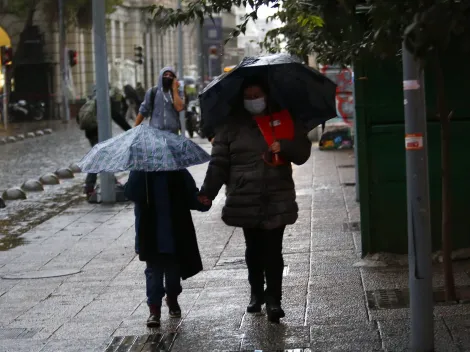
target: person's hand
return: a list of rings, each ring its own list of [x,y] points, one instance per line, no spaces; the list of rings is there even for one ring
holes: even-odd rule
[[[173,81],[172,85],[172,89],[175,91],[179,91],[178,90],[180,86],[180,84],[177,78],[174,78]]]
[[[281,149],[281,146],[279,142],[277,141],[273,143],[270,147],[271,152],[276,153],[274,154],[280,153]]]
[[[200,194],[197,197],[198,201],[205,206],[211,206],[212,204],[212,202],[207,196]]]

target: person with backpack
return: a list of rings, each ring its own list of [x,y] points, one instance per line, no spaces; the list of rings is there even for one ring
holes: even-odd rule
[[[85,132],[85,136],[89,140],[91,147],[95,146],[99,142],[98,133],[96,89],[94,86],[93,92],[84,105],[80,109],[77,115],[77,122],[82,130]],[[117,88],[110,87],[110,99],[111,117],[113,121],[125,131],[126,131],[132,128],[127,122],[121,111],[121,105],[122,95]],[[84,192],[89,200],[94,193],[97,180],[97,174],[88,173],[85,181]]]
[[[146,117],[150,117],[149,125],[158,129],[172,132],[178,135],[180,128],[180,124],[179,113],[184,110],[184,93],[176,77],[175,71],[169,67],[165,67],[160,72],[159,78],[157,86],[153,87],[146,92],[144,100],[141,105],[135,123],[135,127],[140,125]]]

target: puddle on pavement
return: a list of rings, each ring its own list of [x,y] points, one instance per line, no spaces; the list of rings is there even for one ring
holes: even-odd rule
[[[62,212],[71,206],[83,200],[81,193],[81,185],[75,185],[66,191],[65,193],[57,194],[52,197],[36,202],[30,202],[24,201],[24,209],[19,209],[9,215],[8,208],[2,209],[2,213],[0,213],[0,251],[7,251],[14,248],[29,243],[21,236],[25,233],[44,222]]]
[[[0,251],[7,251],[11,249],[22,245],[27,244],[27,242],[24,238],[17,236],[5,236],[0,238]]]

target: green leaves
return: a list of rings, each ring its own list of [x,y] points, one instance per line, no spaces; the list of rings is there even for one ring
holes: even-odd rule
[[[58,22],[58,4],[57,0],[9,0],[7,8],[8,12],[13,13],[20,17],[27,17],[30,13],[30,12],[40,8],[46,17],[47,22],[52,24]],[[92,24],[92,13],[91,8],[92,0],[70,0],[64,2],[65,7],[64,7],[66,22],[69,25],[84,27],[90,27]],[[122,4],[123,0],[104,0],[106,4],[107,13],[112,13],[118,5]]]
[[[245,32],[248,21],[257,20],[260,7],[264,5],[278,10],[271,19],[281,20],[283,26],[269,32],[261,45],[270,52],[280,51],[283,41],[287,42],[287,51],[302,56],[315,52],[320,62],[339,62],[347,65],[358,55],[367,52],[380,57],[393,56],[400,53],[402,40],[406,36],[416,55],[424,59],[428,52],[436,48],[446,50],[452,40],[457,40],[462,49],[470,50],[470,0],[300,0],[237,0],[233,1],[223,0],[193,0],[186,3],[183,10],[166,9],[160,6],[152,6],[154,17],[164,27],[175,26],[181,23],[189,24],[195,21],[203,22],[207,17],[231,10],[232,6],[249,6],[254,10],[244,16],[241,24],[234,28],[229,40]]]

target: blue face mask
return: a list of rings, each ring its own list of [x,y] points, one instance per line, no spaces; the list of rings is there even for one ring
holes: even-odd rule
[[[265,111],[266,107],[266,102],[264,97],[260,98],[251,100],[244,100],[244,106],[247,111],[253,115],[261,114],[261,113]]]

